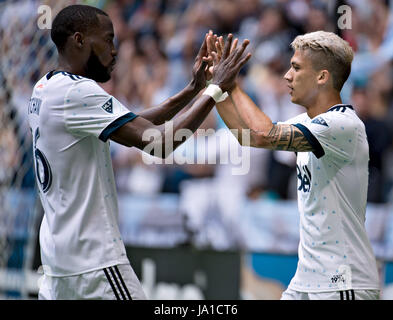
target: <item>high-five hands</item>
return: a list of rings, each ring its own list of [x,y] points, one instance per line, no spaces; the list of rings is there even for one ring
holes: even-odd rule
[[[213,83],[219,86],[224,91],[231,91],[234,87],[236,83],[235,80],[240,70],[251,57],[251,53],[244,54],[244,52],[249,43],[247,39],[243,41],[242,45],[238,47],[238,38],[233,39],[232,34],[229,34],[225,42],[222,36],[218,37],[210,31],[205,39],[206,43],[207,57],[203,57],[203,61],[207,62],[208,65],[205,70],[207,71],[206,77]]]

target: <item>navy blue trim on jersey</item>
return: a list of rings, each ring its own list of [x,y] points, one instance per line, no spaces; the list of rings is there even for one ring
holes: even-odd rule
[[[346,107],[347,108],[354,110],[352,106],[348,104],[337,104],[339,105],[335,105],[328,109],[327,112],[332,111],[340,111],[344,113],[346,111]]]
[[[138,115],[135,114],[131,112],[128,113],[118,118],[112,122],[103,130],[99,136],[99,139],[103,141],[104,142],[106,142],[111,134],[126,123],[136,118]]]
[[[305,137],[313,148],[314,150],[313,152],[314,154],[318,159],[322,157],[325,153],[321,145],[317,139],[311,132],[308,128],[303,125],[299,123],[297,124],[292,124],[295,126],[300,130],[301,130]]]
[[[53,71],[48,72],[46,76],[47,80],[48,80],[55,74],[55,70],[51,70]]]
[[[51,70],[46,76],[47,80],[48,80],[55,75],[59,73],[63,74],[65,76],[69,76],[73,81],[79,80],[83,78],[82,76],[73,74],[66,71],[59,71]]]

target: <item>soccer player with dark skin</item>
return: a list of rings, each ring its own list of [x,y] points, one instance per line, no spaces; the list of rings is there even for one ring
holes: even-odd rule
[[[114,43],[114,29],[109,16],[97,8],[81,5],[72,5],[61,10],[52,23],[51,37],[59,52],[57,68],[43,76],[34,87],[28,110],[28,119],[33,138],[33,150],[35,157],[35,169],[41,202],[45,211],[40,230],[40,245],[44,276],[40,286],[39,299],[146,299],[145,293],[129,262],[118,224],[118,209],[115,183],[108,139],[130,147],[134,146],[155,156],[165,158],[189,136],[178,139],[176,133],[183,129],[194,132],[201,124],[217,102],[225,98],[225,93],[235,86],[235,80],[240,68],[250,59],[250,54],[243,55],[249,41],[244,41],[240,47],[229,53],[232,37],[228,36],[228,44],[224,49],[228,56],[215,65],[210,84],[189,109],[174,119],[170,130],[165,123],[190,103],[206,85],[208,72],[207,67],[211,60],[207,53],[206,35],[195,61],[192,80],[183,90],[156,107],[150,108],[137,115],[131,112],[114,97],[104,91],[96,82],[108,82],[115,65],[117,53]],[[146,131],[155,133],[145,140]]]
[[[98,82],[105,82],[109,80],[115,65],[117,53],[114,43],[114,32],[113,25],[109,17],[103,12],[97,13],[98,25],[83,32],[76,31],[68,37],[64,43],[57,45],[59,52],[58,65],[57,69],[92,79]],[[145,130],[153,128],[159,129],[165,138],[164,122],[170,120],[181,110],[205,87],[208,73],[204,71],[211,58],[207,56],[206,36],[197,56],[193,68],[193,79],[181,92],[168,99],[158,106],[142,111],[137,118],[121,127],[111,134],[110,139],[127,146],[134,146],[142,149],[151,141],[143,141],[142,136]],[[225,60],[216,67],[211,82],[218,85],[224,92],[234,87],[234,81],[240,69],[250,58],[252,54],[242,55],[249,42],[245,40],[242,45]],[[200,125],[215,105],[215,101],[208,96],[201,96],[194,104],[192,108],[174,120],[174,133],[177,129],[186,128],[194,132]],[[232,43],[232,35],[228,35],[227,50]],[[174,149],[184,141],[173,141]],[[162,154],[163,158],[169,154]]]

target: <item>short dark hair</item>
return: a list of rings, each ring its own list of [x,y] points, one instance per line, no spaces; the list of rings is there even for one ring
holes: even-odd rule
[[[51,36],[52,41],[54,42],[59,52],[63,51],[68,37],[76,32],[86,32],[89,28],[95,27],[99,25],[98,14],[109,16],[105,12],[100,9],[91,6],[85,5],[70,5],[61,10],[56,16],[52,23]]]

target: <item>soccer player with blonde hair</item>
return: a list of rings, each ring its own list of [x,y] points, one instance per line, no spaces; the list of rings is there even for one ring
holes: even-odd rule
[[[300,217],[300,240],[298,250],[298,264],[296,273],[280,299],[303,300],[325,299],[324,300],[379,299],[379,281],[375,257],[364,226],[367,196],[369,148],[364,125],[350,105],[342,103],[340,92],[351,71],[353,52],[349,44],[334,33],[318,31],[296,37],[290,46],[295,50],[290,62],[290,68],[284,76],[290,90],[291,101],[304,107],[307,111],[285,122],[273,123],[267,115],[259,109],[244,91],[238,86],[233,89],[229,99],[217,104],[217,109],[222,118],[230,129],[250,130],[250,141],[241,140],[242,134],[238,135],[239,144],[269,149],[293,151],[297,153],[298,206]],[[216,63],[227,56],[221,53],[222,39],[209,34],[208,39],[208,48]]]

